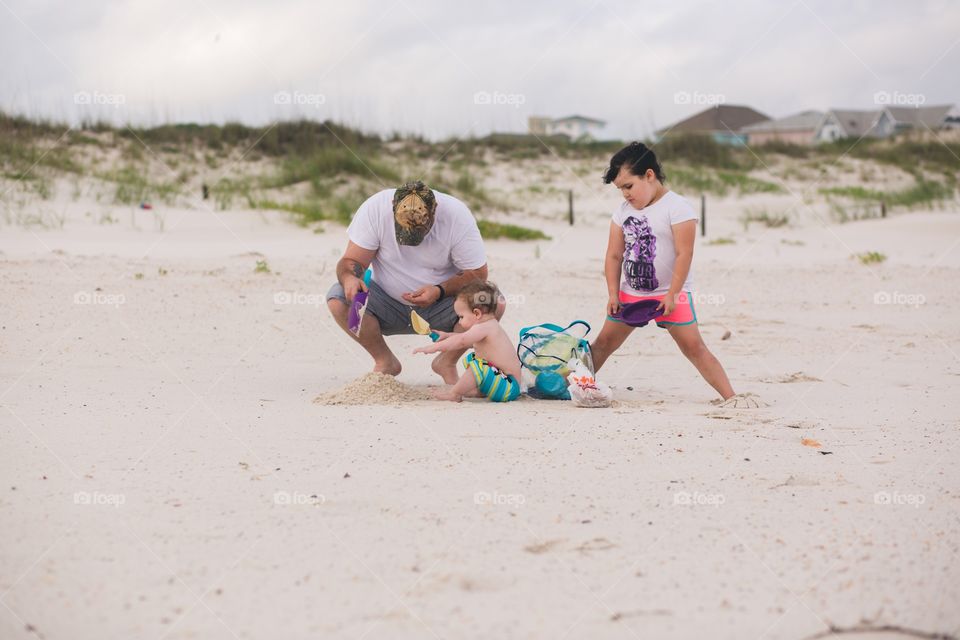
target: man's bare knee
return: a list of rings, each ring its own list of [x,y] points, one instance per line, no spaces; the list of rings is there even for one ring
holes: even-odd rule
[[[498,302],[497,307],[494,313],[497,320],[501,319],[505,313],[506,308],[507,304],[505,298],[501,293]]]
[[[345,301],[335,298],[331,298],[327,300],[327,307],[334,316],[344,315],[349,311]]]

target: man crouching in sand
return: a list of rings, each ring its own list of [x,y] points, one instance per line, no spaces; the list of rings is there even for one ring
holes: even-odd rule
[[[409,312],[414,309],[433,329],[448,332],[464,332],[454,309],[454,301],[459,291],[469,283],[486,280],[488,272],[483,242],[473,215],[464,203],[450,195],[433,191],[419,181],[374,194],[361,205],[347,230],[349,241],[345,252],[337,265],[337,281],[327,293],[327,304],[336,322],[374,358],[374,371],[396,376],[401,372],[401,363],[387,345],[383,336],[414,333]],[[458,381],[456,362],[466,349],[441,352],[433,361],[432,368],[449,385]],[[368,292],[366,310],[358,337],[348,331],[349,306],[359,291]],[[503,316],[505,301],[499,296],[496,318]],[[364,273],[371,265],[373,275],[368,287],[364,282]]]

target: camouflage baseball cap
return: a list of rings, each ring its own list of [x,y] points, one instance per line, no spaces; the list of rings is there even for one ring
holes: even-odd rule
[[[393,209],[395,224],[395,231],[398,242],[402,245],[415,246],[420,244],[433,226],[437,205],[435,194],[425,185],[420,180],[402,185],[396,189],[393,199]]]

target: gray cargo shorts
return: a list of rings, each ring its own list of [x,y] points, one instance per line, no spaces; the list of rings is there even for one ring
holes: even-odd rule
[[[419,315],[430,324],[432,329],[451,333],[459,320],[453,308],[455,297],[447,297],[439,300],[429,307],[416,307],[410,306],[389,296],[375,281],[371,281],[368,290],[368,299],[365,313],[375,316],[380,324],[382,335],[415,334],[410,319],[410,310],[416,310]],[[336,281],[326,294],[326,300],[337,299],[347,302],[343,287]]]

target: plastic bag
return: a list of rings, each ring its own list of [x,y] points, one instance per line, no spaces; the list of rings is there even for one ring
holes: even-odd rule
[[[567,364],[571,372],[568,377],[569,384],[568,389],[571,399],[577,407],[597,408],[609,407],[613,398],[612,390],[605,384],[597,381],[592,371],[581,361],[575,358]]]

